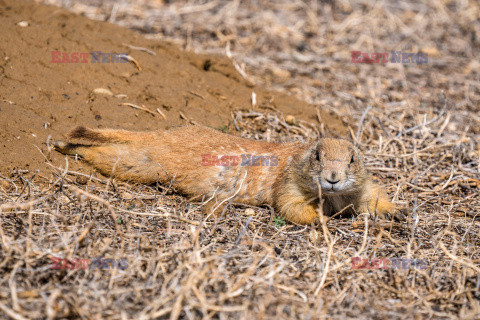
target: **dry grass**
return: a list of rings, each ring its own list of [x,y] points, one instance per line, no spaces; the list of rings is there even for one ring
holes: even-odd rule
[[[97,18],[104,18],[179,42],[189,49],[221,53],[228,43],[233,57],[249,77],[274,88],[290,92],[342,116],[352,128],[350,138],[364,150],[371,172],[383,182],[396,203],[407,208],[410,217],[404,221],[383,221],[371,216],[359,216],[352,220],[332,219],[319,227],[279,226],[274,223],[275,214],[268,208],[230,207],[222,219],[205,218],[198,209],[167,187],[138,186],[98,177],[84,178],[65,169],[53,169],[54,179],[19,171],[0,179],[0,275],[0,309],[13,318],[156,318],[283,319],[301,318],[378,319],[445,318],[478,319],[480,314],[480,154],[479,139],[480,65],[473,55],[480,50],[479,8],[477,2],[435,1],[424,3],[387,1],[367,2],[332,1],[325,4],[294,2],[237,2],[215,1],[204,4],[191,1],[166,5],[156,1],[112,6],[110,1],[75,8]],[[233,115],[230,129],[246,137],[276,141],[305,140],[325,135],[320,118],[309,123],[284,119],[271,105],[268,111],[242,110]],[[351,65],[349,51],[379,52],[393,50],[429,52],[430,61],[424,65]],[[70,258],[128,258],[127,270],[51,270],[51,256]],[[413,258],[429,260],[427,270],[351,270],[350,257],[374,258]]]
[[[466,141],[451,140],[442,133],[451,116],[444,114],[436,121],[396,137],[414,124],[413,117],[403,114],[403,121],[387,120],[399,112],[392,109],[388,115],[372,114],[372,119],[380,116],[389,137],[383,140],[370,138],[366,129],[362,139],[371,170],[387,184],[397,203],[406,205],[411,216],[405,221],[397,222],[361,216],[353,220],[330,219],[323,231],[320,227],[278,226],[273,222],[274,214],[269,208],[230,207],[223,218],[216,220],[202,215],[197,204],[190,204],[167,188],[139,186],[93,177],[85,185],[82,176],[66,170],[58,170],[55,178],[47,183],[41,178],[17,171],[3,182],[1,216],[2,300],[7,300],[13,314],[34,318],[45,314],[68,317],[156,318],[162,316],[174,318],[205,317],[254,318],[320,318],[324,315],[341,318],[411,318],[415,314],[424,317],[449,317],[474,318],[478,311],[479,259],[480,225],[477,215],[479,182],[476,150]],[[280,115],[268,114],[251,117],[252,112],[237,112],[235,119],[242,135],[266,139],[269,131],[271,140],[306,139],[297,126],[287,124]],[[127,270],[52,270],[50,257],[75,258],[128,258]],[[408,258],[427,259],[429,263],[427,270],[351,270],[351,257],[373,258]]]

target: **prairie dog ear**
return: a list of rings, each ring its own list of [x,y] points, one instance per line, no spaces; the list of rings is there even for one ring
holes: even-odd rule
[[[318,142],[312,143],[310,147],[306,153],[305,154],[305,159],[307,159],[314,165],[321,163],[322,159],[322,143],[323,142],[319,141]]]
[[[363,153],[360,149],[355,146],[352,146],[352,151],[355,163],[363,164],[364,162],[364,157]]]
[[[312,143],[309,149],[309,154],[316,154],[319,150],[320,152],[321,145],[321,141],[317,141],[317,142]]]
[[[319,151],[320,155],[325,154],[326,149],[330,149],[327,147],[329,147],[328,142],[329,144],[329,138],[320,138],[314,145],[314,147],[313,147],[315,151]]]
[[[321,139],[318,140],[318,141],[312,144],[312,150],[321,150],[323,144],[323,140]]]

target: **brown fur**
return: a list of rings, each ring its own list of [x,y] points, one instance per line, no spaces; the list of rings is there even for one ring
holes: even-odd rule
[[[318,220],[318,185],[321,185],[324,202],[323,209],[325,214],[331,215],[350,205],[350,212],[375,212],[382,214],[393,211],[395,207],[390,201],[381,187],[374,184],[365,169],[361,153],[348,141],[336,139],[321,139],[317,142],[308,144],[295,143],[281,144],[249,140],[222,133],[216,130],[200,126],[187,126],[166,131],[146,132],[133,132],[107,129],[97,130],[78,127],[68,135],[68,144],[60,141],[54,144],[57,150],[65,154],[78,154],[105,175],[111,175],[123,180],[150,184],[158,182],[164,185],[172,182],[176,188],[187,195],[200,196],[210,200],[207,206],[208,210],[221,211],[227,200],[252,205],[262,205],[269,204],[279,211],[281,215],[291,222],[302,224],[310,224]],[[279,157],[277,165],[245,166],[208,166],[202,165],[202,154],[237,156],[245,154]]]

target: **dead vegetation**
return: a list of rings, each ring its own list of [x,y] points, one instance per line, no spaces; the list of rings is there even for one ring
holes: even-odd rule
[[[342,116],[352,129],[349,138],[364,150],[371,172],[386,185],[395,202],[410,214],[406,221],[383,221],[370,214],[350,219],[331,219],[316,227],[281,226],[271,208],[230,207],[222,219],[204,218],[197,203],[189,203],[167,186],[137,186],[94,175],[86,176],[61,168],[52,168],[53,178],[19,170],[0,178],[0,288],[0,309],[11,318],[133,318],[306,319],[331,318],[380,319],[443,318],[478,319],[480,312],[480,156],[479,137],[480,65],[474,57],[480,46],[479,8],[477,2],[431,1],[427,3],[407,2],[332,1],[325,4],[281,1],[271,2],[214,1],[205,3],[190,1],[165,5],[160,2],[93,3],[72,8],[93,17],[109,20],[181,43],[187,49],[222,53],[226,47],[248,76],[277,89],[288,91]],[[328,134],[322,127],[320,117],[307,123],[277,113],[273,101],[267,109],[240,110],[232,116],[228,130],[250,138],[277,141],[305,140]],[[350,51],[379,52],[396,50],[428,52],[430,60],[426,65],[385,64],[361,65],[349,63]],[[127,270],[52,270],[51,257],[74,258],[128,258]],[[370,258],[412,258],[428,260],[428,269],[351,270],[351,257]]]
[[[331,316],[340,318],[431,317],[475,318],[478,312],[479,258],[480,226],[478,216],[478,152],[467,140],[449,139],[444,130],[451,118],[450,113],[443,113],[415,129],[414,116],[404,113],[402,120],[398,110],[392,109],[386,114],[372,114],[370,119],[380,118],[387,133],[383,138],[373,137],[364,129],[362,142],[372,171],[388,185],[390,193],[398,204],[406,206],[410,215],[406,221],[383,221],[371,216],[359,216],[353,220],[331,219],[322,226],[304,227],[274,223],[275,214],[268,208],[230,207],[222,219],[205,218],[200,212],[199,203],[189,203],[166,187],[138,186],[93,176],[88,178],[67,169],[55,170],[55,178],[48,181],[28,173],[14,172],[11,177],[2,177],[1,209],[2,300],[7,300],[2,307],[15,317],[22,315],[32,319],[47,314],[58,317],[196,318],[200,317],[223,318],[295,318]],[[237,113],[236,123],[242,135],[256,138],[287,139],[307,139],[296,125],[288,125],[280,115],[261,115],[246,111]],[[51,257],[71,258],[128,258],[127,270],[53,270]],[[351,257],[370,258],[411,258],[428,260],[428,269],[351,270]]]

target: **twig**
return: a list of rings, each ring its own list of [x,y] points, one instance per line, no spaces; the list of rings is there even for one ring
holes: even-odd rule
[[[369,104],[364,111],[361,117],[358,127],[356,135],[356,140],[358,143],[361,134],[362,132],[363,127],[363,123],[366,117],[366,116],[372,107]]]
[[[144,111],[149,113],[153,115],[154,117],[155,115],[155,113],[144,106],[138,106],[131,103],[122,103],[121,105],[127,106]]]
[[[151,55],[156,56],[156,53],[148,49],[143,47],[139,47],[131,45],[124,43],[123,44],[123,45],[133,50],[136,50],[145,52]]]
[[[130,55],[120,54],[119,57],[120,58],[126,59],[127,61],[132,62],[136,66],[139,71],[143,70],[142,69],[138,62],[132,57]]]

